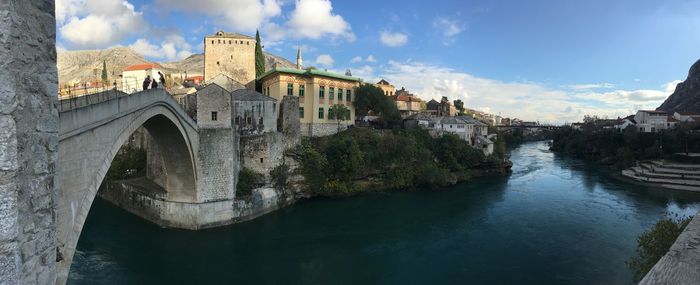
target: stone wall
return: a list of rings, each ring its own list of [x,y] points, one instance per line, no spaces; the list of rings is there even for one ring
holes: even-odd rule
[[[674,243],[669,250],[640,282],[639,285],[647,285],[666,284],[683,285],[700,284],[700,212],[698,212]]]
[[[278,124],[278,130],[288,136],[297,138],[300,137],[301,127],[300,123],[299,102],[299,97],[293,96],[284,96],[282,100],[279,113]]]
[[[204,44],[205,57],[204,70],[205,82],[221,74],[223,74],[245,85],[247,85],[255,80],[255,40],[251,38],[219,36],[205,37]]]
[[[35,0],[31,1],[9,0],[0,2],[0,46],[0,81],[4,83],[0,87],[0,284],[54,284],[56,279],[56,243],[53,205],[54,173],[58,140],[58,130],[56,105],[57,83],[55,37],[54,0]]]
[[[239,165],[238,158],[239,136],[234,133],[232,129],[203,129],[199,130],[200,145],[198,157],[199,161],[198,176],[197,183],[198,201],[208,201],[234,198],[235,188]]]
[[[253,170],[264,175],[268,179],[270,171],[279,165],[283,164],[284,160],[284,152],[288,149],[294,147],[300,139],[277,132],[270,132],[264,134],[256,135],[242,136],[240,140],[241,151],[240,158],[242,166]]]
[[[336,123],[301,123],[301,135],[303,136],[316,137],[320,137],[332,135],[338,133],[339,128]],[[340,131],[347,130],[348,126],[341,123],[340,126]]]

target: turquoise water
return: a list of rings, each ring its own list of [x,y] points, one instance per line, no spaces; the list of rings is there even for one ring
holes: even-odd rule
[[[71,284],[415,284],[631,284],[633,276],[624,263],[635,251],[637,236],[661,218],[693,215],[700,207],[700,194],[646,188],[623,182],[595,166],[556,155],[548,151],[546,143],[528,143],[513,151],[513,173],[507,176],[486,177],[439,191],[382,194],[343,199],[320,199],[301,202],[250,222],[197,232],[159,228],[96,198],[83,230],[69,278]]]

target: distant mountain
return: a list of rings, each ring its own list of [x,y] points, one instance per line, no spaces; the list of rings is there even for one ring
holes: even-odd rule
[[[699,60],[693,64],[689,71],[687,79],[683,82],[678,84],[673,94],[668,97],[658,109],[669,112],[683,111],[700,113],[700,60]]]
[[[148,63],[148,61],[140,55],[128,48],[124,47],[116,47],[103,50],[64,51],[57,54],[57,65],[59,81],[62,84],[75,80],[86,81],[91,81],[101,77],[101,73],[103,66],[103,61],[106,61],[109,78],[117,78],[125,68],[133,64]]]
[[[134,64],[147,63],[151,63],[142,56],[127,47],[115,47],[110,49],[100,50],[66,51],[58,52],[57,66],[59,77],[59,82],[62,84],[75,80],[79,80],[83,82],[95,80],[100,78],[103,62],[105,60],[110,79],[117,78],[126,67]],[[203,74],[204,64],[204,54],[194,54],[182,60],[173,62],[159,63],[163,67],[165,72],[175,74],[187,72],[189,74]],[[264,52],[266,61],[266,69],[271,69],[276,62],[281,67],[293,67],[296,65],[290,61],[279,56]]]

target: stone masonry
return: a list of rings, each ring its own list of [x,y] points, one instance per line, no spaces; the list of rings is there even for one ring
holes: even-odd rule
[[[5,83],[0,87],[0,284],[54,284],[56,279],[56,243],[54,214],[52,197],[54,186],[54,171],[57,152],[58,115],[55,107],[57,90],[57,72],[56,68],[54,0],[2,0],[0,4],[0,46],[0,80]]]

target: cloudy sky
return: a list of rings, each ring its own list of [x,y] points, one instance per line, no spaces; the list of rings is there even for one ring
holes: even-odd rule
[[[202,51],[203,36],[221,30],[254,35],[256,29],[260,30],[266,51],[291,59],[295,58],[297,46],[302,48],[305,64],[342,72],[348,69],[372,83],[383,77],[399,88],[403,86],[427,100],[444,96],[465,101],[467,107],[507,116],[544,122],[570,122],[580,120],[586,113],[614,117],[626,115],[639,108],[655,108],[674,90],[675,84],[686,77],[689,68],[700,56],[700,1],[611,0],[533,0],[527,1],[483,0],[384,1],[352,0],[56,0],[58,49],[63,50],[96,49],[120,45],[130,47],[153,61],[173,61]]]

